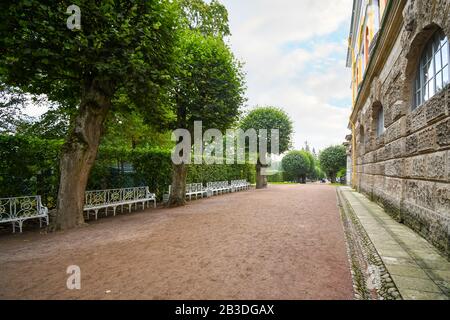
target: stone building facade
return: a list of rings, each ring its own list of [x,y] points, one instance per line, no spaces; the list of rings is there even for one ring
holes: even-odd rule
[[[349,42],[347,65],[352,68],[353,107],[349,125],[352,133],[347,144],[350,157],[349,170],[353,187],[383,205],[388,213],[423,236],[450,258],[450,91],[449,76],[450,0],[393,0],[387,1],[355,0]]]

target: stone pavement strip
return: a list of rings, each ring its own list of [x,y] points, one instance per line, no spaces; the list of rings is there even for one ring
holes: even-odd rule
[[[409,228],[393,219],[378,205],[363,195],[348,187],[340,187],[338,191],[346,200],[361,223],[400,293],[403,299],[412,300],[448,300],[450,296],[450,262],[439,253],[437,249]]]

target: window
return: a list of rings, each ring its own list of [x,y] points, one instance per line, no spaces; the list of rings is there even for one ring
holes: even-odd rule
[[[362,144],[363,148],[366,142],[364,128],[362,125],[360,128],[360,143]]]
[[[438,31],[432,37],[422,53],[416,74],[413,109],[427,101],[443,88],[449,81],[449,45],[448,40],[442,31]]]
[[[370,28],[366,27],[365,38],[364,58],[366,62],[366,66],[368,64],[369,56],[369,29]]]
[[[377,114],[377,120],[376,118],[377,123],[376,134],[377,132],[377,137],[380,137],[383,133],[385,131],[384,118],[384,109],[382,108],[380,108]]]

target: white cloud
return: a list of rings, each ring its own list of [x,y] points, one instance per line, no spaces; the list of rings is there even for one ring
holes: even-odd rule
[[[229,12],[232,35],[230,42],[237,57],[245,62],[247,78],[249,105],[274,105],[285,109],[293,119],[295,128],[294,143],[295,148],[301,148],[306,139],[311,145],[321,149],[329,145],[341,143],[347,133],[347,125],[351,107],[342,108],[342,101],[350,101],[350,73],[345,67],[345,57],[346,51],[345,36],[340,38],[332,35],[343,28],[347,31],[351,16],[352,0],[328,1],[304,0],[222,0]]]

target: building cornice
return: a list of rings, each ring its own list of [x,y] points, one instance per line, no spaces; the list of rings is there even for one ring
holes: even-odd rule
[[[370,94],[371,83],[377,74],[378,70],[381,70],[386,62],[403,25],[403,18],[402,13],[407,1],[408,0],[392,0],[388,2],[388,6],[384,15],[378,38],[371,57],[361,84],[361,87],[355,100],[350,120],[351,123],[356,123],[357,115]]]

